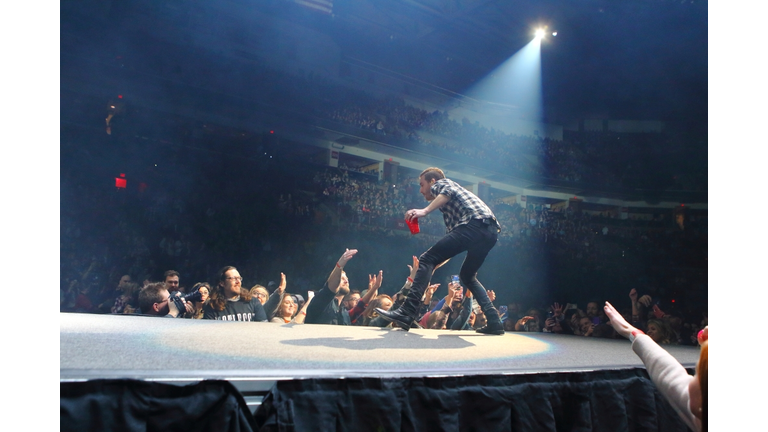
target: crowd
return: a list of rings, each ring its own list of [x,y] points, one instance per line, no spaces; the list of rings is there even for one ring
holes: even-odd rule
[[[366,265],[391,271],[400,267],[397,251],[409,250],[415,253],[428,247],[445,229],[439,213],[420,219],[420,235],[410,236],[402,221],[405,210],[423,202],[414,179],[408,177],[393,185],[376,178],[346,170],[308,167],[275,167],[258,174],[248,173],[248,181],[264,185],[248,192],[228,193],[214,182],[195,183],[194,192],[184,192],[187,182],[174,186],[172,174],[166,186],[131,195],[110,187],[93,187],[88,181],[62,181],[61,242],[61,274],[62,310],[110,311],[100,298],[126,273],[140,283],[155,280],[166,270],[173,267],[193,281],[209,281],[218,269],[216,263],[235,262],[248,279],[266,286],[282,272],[290,275],[300,295],[316,289],[336,249],[352,244],[380,254],[377,258],[365,253]],[[673,223],[671,212],[651,220],[636,220],[536,205],[522,206],[495,199],[489,202],[502,227],[499,243],[486,266],[486,278],[504,303],[516,298],[523,303],[537,304],[589,286],[594,295],[607,297],[615,292],[616,280],[623,287],[637,280],[650,294],[668,301],[674,297],[684,304],[696,301],[694,293],[706,293],[706,218],[687,217],[685,230]],[[545,263],[550,267],[545,278],[531,271]],[[90,309],[82,302],[93,295]]]
[[[222,276],[210,282],[207,277],[216,271],[208,263],[227,249],[249,254],[244,270],[251,275],[261,273],[247,265],[255,260],[265,275],[278,274],[276,269],[295,276],[290,294],[276,296],[286,284],[267,281],[252,285],[247,295],[242,285],[232,289],[230,294],[243,290],[242,299],[258,299],[264,307],[263,319],[278,322],[303,322],[304,314],[338,243],[329,239],[344,234],[362,244],[377,244],[381,248],[403,243],[420,250],[442,234],[442,220],[423,218],[421,235],[410,236],[386,223],[386,219],[400,220],[405,211],[420,201],[413,177],[392,185],[342,170],[318,169],[307,173],[309,190],[276,194],[275,207],[283,210],[281,221],[291,225],[303,219],[310,227],[328,223],[332,217],[318,217],[319,209],[331,207],[339,221],[306,239],[307,229],[297,233],[301,243],[282,230],[277,237],[264,234],[278,225],[267,225],[257,246],[233,242],[232,237],[244,238],[245,223],[235,214],[235,226],[226,228],[211,225],[218,206],[213,203],[194,215],[187,208],[194,205],[159,192],[156,196],[127,197],[90,190],[88,196],[114,209],[109,223],[103,221],[107,212],[82,221],[76,211],[62,213],[62,265],[61,310],[98,313],[137,313],[164,301],[174,292],[206,291],[203,301],[192,302],[195,312],[187,311],[187,315],[202,318],[204,300],[222,298],[217,292]],[[586,268],[621,267],[616,244],[626,249],[621,254],[650,259],[649,264],[691,265],[697,240],[706,240],[706,224],[688,235],[659,221],[618,220],[613,217],[537,206],[524,207],[495,199],[491,205],[502,227],[498,248],[510,253],[505,264],[514,267],[514,254],[541,255]],[[589,301],[582,310],[574,299],[564,305],[541,306],[542,297],[527,301],[537,305],[525,308],[502,286],[494,290],[508,306],[504,322],[508,331],[539,331],[595,337],[616,337],[599,311],[600,301]],[[625,318],[660,343],[689,344],[699,328],[706,324],[706,308],[700,303],[663,311],[651,296],[668,297],[669,290],[649,287],[649,292],[639,297],[633,289],[626,309],[620,309]],[[427,328],[467,328],[483,324],[483,317],[472,305],[471,296],[455,283],[448,282],[428,289],[420,326]],[[366,289],[349,290],[348,279],[343,279],[336,309],[349,311],[349,324],[383,324],[375,315],[375,307],[387,309],[403,299],[410,284],[380,292],[381,283],[372,278]],[[382,251],[385,257],[369,257],[368,265],[397,269],[397,256]],[[139,304],[142,288],[158,283],[165,284],[168,295],[155,287],[154,302]],[[201,236],[222,232],[228,240],[221,244],[203,241]],[[172,265],[185,270],[165,272],[158,282],[159,265]],[[258,206],[244,206],[243,212],[259,220]],[[543,292],[558,296],[571,291],[570,287],[559,291],[538,287]],[[317,198],[300,202],[294,196],[315,193]],[[163,314],[179,315],[171,312],[172,301],[161,307]],[[439,286],[444,286],[445,296],[431,298]],[[155,225],[167,228],[152,232],[141,229]],[[689,233],[701,221],[688,220]],[[207,226],[206,230],[194,236],[194,227]],[[74,194],[66,198],[75,201],[83,196]],[[191,277],[180,283],[180,273]],[[130,218],[141,220],[142,224],[130,223]],[[113,238],[118,241],[104,243],[103,238]],[[155,247],[147,239],[155,235]],[[84,245],[98,245],[86,251]],[[673,283],[671,279],[655,281]]]
[[[154,315],[195,319],[210,319],[240,321],[268,321],[276,323],[358,325],[388,327],[388,322],[377,317],[376,308],[387,310],[402,303],[409,292],[419,261],[414,255],[403,267],[409,268],[400,288],[390,295],[381,291],[384,275],[383,271],[368,275],[367,287],[362,290],[350,290],[350,280],[344,268],[359,251],[348,249],[335,263],[324,285],[317,291],[302,292],[298,289],[288,289],[288,278],[283,272],[277,284],[245,286],[237,268],[228,265],[219,271],[213,284],[203,281],[190,284],[175,270],[167,270],[160,281],[146,280],[136,283],[130,274],[121,275],[116,286],[95,292],[88,290],[62,290],[62,311]],[[527,307],[513,301],[500,308],[506,332],[545,332],[586,337],[619,338],[601,307],[606,299],[593,299],[581,307],[575,303],[554,303],[547,308]],[[627,301],[617,309],[625,320],[644,332],[658,344],[697,345],[697,333],[707,325],[706,309],[698,311],[700,315],[692,315],[681,309],[662,310],[658,301],[648,294],[641,294],[634,288],[627,294]],[[469,292],[454,279],[446,284],[446,296],[434,296],[442,283],[431,284],[425,293],[417,322],[420,328],[465,330],[481,328],[485,323],[484,316]],[[95,261],[80,278],[88,281],[96,267]],[[495,290],[488,290],[491,301],[497,300]]]

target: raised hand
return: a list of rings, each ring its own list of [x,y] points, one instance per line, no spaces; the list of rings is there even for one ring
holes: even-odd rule
[[[534,320],[536,319],[532,316],[524,316],[517,322],[521,325],[523,325],[527,324],[528,321]]]
[[[493,290],[488,290],[487,293],[488,296],[490,301],[492,302],[495,301],[496,298],[495,293]]]
[[[346,249],[345,253],[340,257],[337,263],[338,266],[343,268],[346,264],[346,263],[359,251],[355,249],[349,250],[351,249]]]
[[[632,288],[629,294],[629,297],[632,303],[636,303],[638,300],[638,294],[635,288]]]
[[[415,256],[412,257],[413,261],[413,265],[407,265],[410,271],[410,278],[414,280],[419,264],[419,259]]]
[[[383,279],[383,272],[381,269],[378,274],[378,276],[374,275],[373,278],[373,283],[372,288],[376,290],[377,290],[381,287]]]
[[[652,300],[651,296],[647,295],[644,295],[639,298],[638,302],[646,307],[647,307],[651,304]]]
[[[286,278],[285,274],[281,272],[281,280],[279,286],[278,284],[278,289],[280,293],[283,293],[286,288],[287,285]]]
[[[659,319],[663,318],[666,314],[656,305],[654,305],[652,309],[653,309],[654,316]]]
[[[563,315],[563,306],[556,302],[549,308],[551,309],[553,313],[553,317],[558,317]]]
[[[456,297],[457,293],[460,293],[461,289],[460,285],[457,283],[450,282],[448,286],[448,297],[452,299]]]

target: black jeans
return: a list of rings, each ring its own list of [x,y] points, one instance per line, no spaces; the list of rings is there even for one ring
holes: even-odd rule
[[[484,312],[493,305],[489,298],[485,289],[476,277],[477,272],[483,263],[490,250],[496,245],[499,229],[496,221],[492,219],[481,220],[473,219],[469,223],[456,227],[420,256],[419,261],[419,266],[407,299],[402,307],[403,312],[412,315],[417,313],[424,293],[430,282],[434,269],[438,265],[462,252],[468,251],[459,273],[460,283],[465,287],[469,289]]]

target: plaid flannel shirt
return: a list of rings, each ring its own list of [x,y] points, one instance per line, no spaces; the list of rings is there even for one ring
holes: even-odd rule
[[[432,195],[436,197],[440,194],[446,195],[450,200],[439,210],[443,213],[444,220],[448,233],[460,225],[469,223],[473,219],[480,219],[493,218],[495,221],[495,216],[488,206],[478,197],[455,182],[449,179],[439,179],[430,188]]]

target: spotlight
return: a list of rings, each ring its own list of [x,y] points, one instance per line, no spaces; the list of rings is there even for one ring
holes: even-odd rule
[[[544,37],[545,33],[546,32],[542,29],[537,29],[535,32],[535,37],[540,39]]]
[[[557,32],[553,32],[552,35],[553,37],[557,36],[558,33]]]

